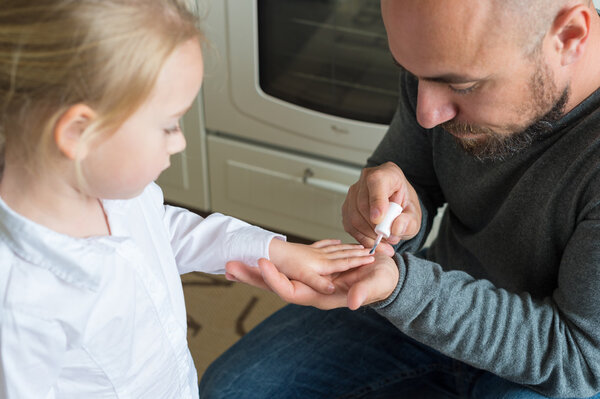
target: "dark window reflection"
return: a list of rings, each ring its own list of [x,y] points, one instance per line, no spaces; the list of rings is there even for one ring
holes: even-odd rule
[[[258,0],[259,34],[260,85],[263,91],[272,96],[303,107],[329,114],[361,121],[389,124],[396,106],[398,82],[398,68],[394,65],[388,49],[386,36],[379,9],[379,1],[373,0]]]

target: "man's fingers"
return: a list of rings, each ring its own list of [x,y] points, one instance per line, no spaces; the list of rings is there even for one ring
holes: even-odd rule
[[[394,221],[391,227],[391,234],[387,241],[393,244],[397,244],[401,240],[408,240],[414,238],[421,228],[419,215],[415,214],[414,207],[410,206],[400,214]]]
[[[387,298],[394,290],[398,282],[398,269],[393,259],[382,255],[377,255],[374,263],[359,268],[353,269],[338,276],[333,282],[340,291],[347,289],[347,305],[350,309],[354,310],[362,306]]]
[[[349,270],[341,274],[332,281],[338,287],[342,287],[347,290],[358,282],[365,278],[368,274],[372,272],[373,266],[369,264],[362,267],[357,268]]]
[[[326,295],[317,292],[305,284],[298,281],[290,281],[286,276],[279,272],[271,262],[265,259],[259,259],[259,267],[265,282],[270,288],[286,302],[309,306],[314,306],[323,309],[330,309],[345,306],[346,300],[345,293],[337,293]]]
[[[363,273],[360,279],[350,287],[347,297],[347,305],[351,310],[355,310],[364,305],[374,301],[373,295],[372,293],[377,291],[377,286],[378,282],[375,277],[376,275],[372,273]]]
[[[372,231],[366,234],[365,234],[352,226],[345,226],[345,231],[349,234],[355,239],[362,245],[366,248],[371,248],[375,240],[374,234],[376,234]]]
[[[347,301],[347,305],[350,310],[356,310],[362,306],[366,301],[368,296],[368,292],[367,287],[361,284],[357,284],[356,286],[351,287],[348,293]]]
[[[404,196],[403,192],[405,189],[405,179],[403,174],[399,167],[391,162],[388,162],[378,167],[368,169],[365,176],[369,208],[370,223],[377,224],[381,222],[389,206],[390,198],[397,198],[401,201]]]
[[[403,213],[396,218],[392,224],[390,229],[391,233],[387,240],[390,244],[396,244],[402,239],[408,239],[407,234],[408,226],[410,225],[413,218],[412,215],[406,214],[408,213]]]
[[[366,248],[372,246],[375,240],[374,225],[371,225],[368,219],[364,217],[358,212],[353,212],[349,214],[344,214],[343,223],[345,231],[353,237]]]
[[[331,281],[331,280],[316,273],[313,272],[309,273],[304,273],[299,278],[302,282],[318,292],[327,295],[332,293],[335,291],[335,287]],[[293,280],[292,283],[293,286]]]
[[[389,257],[393,257],[395,254],[395,250],[391,244],[382,241],[377,247],[375,253],[380,253],[384,254]]]
[[[241,282],[261,288],[267,290],[271,290],[265,283],[259,269],[256,267],[251,267],[241,262],[237,261],[231,261],[226,264],[226,276],[229,280],[233,280]]]
[[[290,300],[293,296],[294,289],[289,279],[283,274],[279,272],[273,263],[266,259],[262,258],[258,262],[260,272],[265,283],[285,301],[290,302]]]
[[[407,191],[406,190],[406,185],[402,185],[402,187],[397,191],[392,194],[389,199],[390,202],[394,202],[401,205],[404,209],[406,209],[408,205],[408,200],[409,200]]]

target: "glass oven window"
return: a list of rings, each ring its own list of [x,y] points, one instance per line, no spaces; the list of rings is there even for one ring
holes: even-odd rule
[[[398,68],[394,64],[388,49],[386,34],[381,17],[379,1],[370,0],[257,0],[259,21],[259,75],[261,88],[265,93],[285,101],[313,110],[350,119],[381,124],[389,124],[397,104],[398,88]]]

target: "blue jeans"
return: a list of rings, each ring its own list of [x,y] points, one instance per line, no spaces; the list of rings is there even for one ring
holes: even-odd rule
[[[526,398],[547,398],[523,386],[510,382],[483,370],[477,369],[448,357],[407,337],[385,319],[369,308],[364,308],[354,312],[347,309],[323,311],[314,308],[289,305],[274,314],[246,335],[211,365],[202,378],[200,385],[200,399],[226,398],[231,399],[341,399],[360,398],[379,399],[460,398],[481,399]]]

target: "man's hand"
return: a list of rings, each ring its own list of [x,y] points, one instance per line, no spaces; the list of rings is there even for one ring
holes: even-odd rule
[[[412,238],[419,232],[422,215],[418,196],[413,188],[407,180],[399,167],[395,163],[388,162],[377,167],[363,169],[359,181],[350,187],[342,208],[343,224],[346,231],[366,247],[371,247],[376,237],[374,229],[377,224],[382,221],[391,201],[396,202],[404,208],[402,214],[398,216],[392,225],[391,234],[387,242],[394,245],[401,240],[407,240]],[[392,257],[395,250],[389,245],[383,242],[377,248]]]
[[[229,262],[226,267],[228,279],[272,290],[286,302],[317,307],[321,309],[329,309],[346,306],[353,310],[365,305],[385,299],[393,292],[398,282],[399,276],[397,265],[393,259],[382,254],[375,254],[375,262],[330,277],[336,288],[333,294],[323,294],[298,281],[290,280],[269,261],[265,259],[259,260],[259,268],[250,267],[238,262]]]

